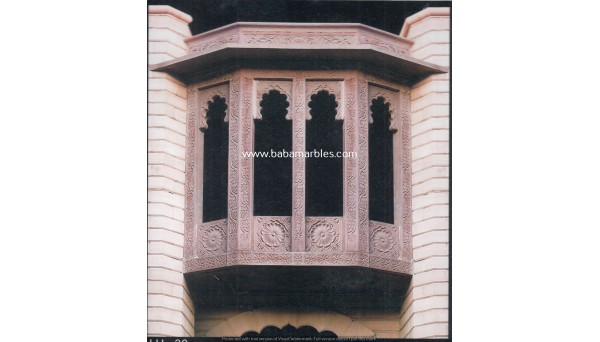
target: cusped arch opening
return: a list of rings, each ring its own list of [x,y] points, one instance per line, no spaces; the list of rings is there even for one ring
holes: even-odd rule
[[[358,321],[353,321],[350,317],[334,311],[326,311],[308,310],[301,312],[278,310],[256,310],[241,313],[230,318],[214,327],[207,332],[206,337],[244,337],[257,336],[274,337],[278,336],[301,337],[374,337],[374,332]]]

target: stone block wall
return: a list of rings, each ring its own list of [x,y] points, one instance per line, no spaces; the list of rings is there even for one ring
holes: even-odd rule
[[[148,334],[152,336],[194,336],[194,308],[183,275],[183,262],[185,147],[185,132],[187,101],[186,85],[165,73],[149,71],[148,118],[148,286]],[[193,20],[190,16],[169,6],[149,6],[149,64],[155,64],[187,54],[187,49],[184,39],[192,35],[187,25]]]
[[[449,95],[450,73],[430,76],[412,87],[411,94],[412,178],[413,242],[414,274],[404,305],[401,310],[400,327],[400,338],[443,338],[448,336],[449,300],[449,153],[450,100]],[[450,8],[428,8],[406,19],[400,35],[415,41],[410,52],[411,56],[429,62],[444,66],[450,66]]]

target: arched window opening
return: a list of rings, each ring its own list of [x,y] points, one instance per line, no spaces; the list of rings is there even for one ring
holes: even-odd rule
[[[371,220],[393,224],[394,220],[393,155],[393,133],[390,129],[391,114],[390,109],[390,103],[385,101],[384,97],[378,97],[372,100],[370,108],[372,115],[372,122],[369,126],[369,219]]]
[[[306,151],[313,154],[306,159],[306,216],[343,216],[343,161],[341,154],[343,147],[343,121],[335,119],[338,105],[334,95],[323,90],[311,96],[308,104],[311,117],[306,126]]]
[[[292,159],[283,152],[292,153],[292,122],[286,119],[289,103],[286,95],[272,89],[268,94],[263,94],[260,104],[262,119],[255,119],[255,134],[254,151],[258,153],[254,160],[254,216],[291,216],[292,210]]]
[[[268,326],[262,329],[260,333],[258,333],[255,331],[249,331],[244,333],[241,337],[294,337],[301,338],[313,337],[338,338],[337,334],[334,333],[328,330],[324,330],[320,332],[315,328],[311,326],[302,326],[297,328],[289,324],[280,329],[275,326]]]
[[[224,121],[227,107],[226,101],[223,97],[215,96],[208,102],[207,119],[207,127],[200,130],[204,132],[204,141],[203,197],[202,214],[203,222],[207,222],[227,218],[228,182],[228,123]]]

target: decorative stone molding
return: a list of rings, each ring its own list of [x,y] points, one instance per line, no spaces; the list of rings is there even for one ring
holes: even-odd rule
[[[399,106],[399,99],[400,95],[398,90],[394,90],[380,86],[376,84],[369,83],[369,106],[371,105],[372,101],[380,97],[384,98],[384,103],[389,103],[390,105],[389,109],[391,117],[390,118],[390,125],[389,129],[394,132],[398,131],[396,113]],[[369,124],[373,123],[372,113],[369,109]]]
[[[219,84],[206,88],[197,90],[197,105],[199,109],[198,122],[198,128],[202,131],[207,128],[207,115],[209,103],[215,97],[213,96],[218,96],[224,98],[228,107],[229,107],[229,83]],[[224,121],[227,122],[229,121],[228,115],[229,111],[226,108]]]
[[[450,7],[429,7],[420,11],[405,19],[399,35],[399,36],[404,38],[408,36],[411,26],[416,23],[426,18],[434,16],[446,17],[450,17]]]
[[[308,104],[311,100],[311,96],[316,94],[322,91],[326,91],[330,94],[333,94],[338,105],[335,120],[343,120],[345,112],[345,99],[343,95],[342,85],[343,81],[333,80],[306,80],[306,103]],[[310,109],[307,105],[306,116],[306,120],[311,120],[312,118],[310,114]]]
[[[148,15],[155,15],[168,14],[182,21],[186,24],[190,24],[194,19],[189,15],[170,6],[166,5],[153,5],[148,7]]]
[[[197,35],[186,40],[191,53],[203,53],[235,46],[236,47],[272,48],[319,49],[374,48],[393,55],[405,55],[413,43],[408,39],[399,37],[390,33],[360,24],[314,24],[292,23],[261,23],[239,22]]]
[[[255,95],[253,109],[254,107],[253,118],[260,120],[262,119],[260,103],[264,94],[268,94],[270,91],[274,90],[286,96],[286,100],[290,105],[287,112],[286,119],[291,121],[292,117],[292,107],[291,105],[293,97],[292,96],[292,81],[278,80],[259,80],[254,80]]]
[[[208,256],[220,254],[225,254],[227,250],[227,220],[225,219],[199,224],[196,235],[197,237],[197,247],[201,256]]]

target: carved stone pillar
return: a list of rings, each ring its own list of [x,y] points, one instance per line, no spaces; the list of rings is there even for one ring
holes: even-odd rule
[[[293,172],[292,177],[292,235],[291,248],[292,252],[305,252],[305,158],[295,157],[292,163]],[[293,126],[293,136],[292,141],[294,153],[303,152],[305,151],[306,104],[304,100],[305,96],[305,83],[303,78],[295,78],[293,81],[293,110],[292,114]]]

